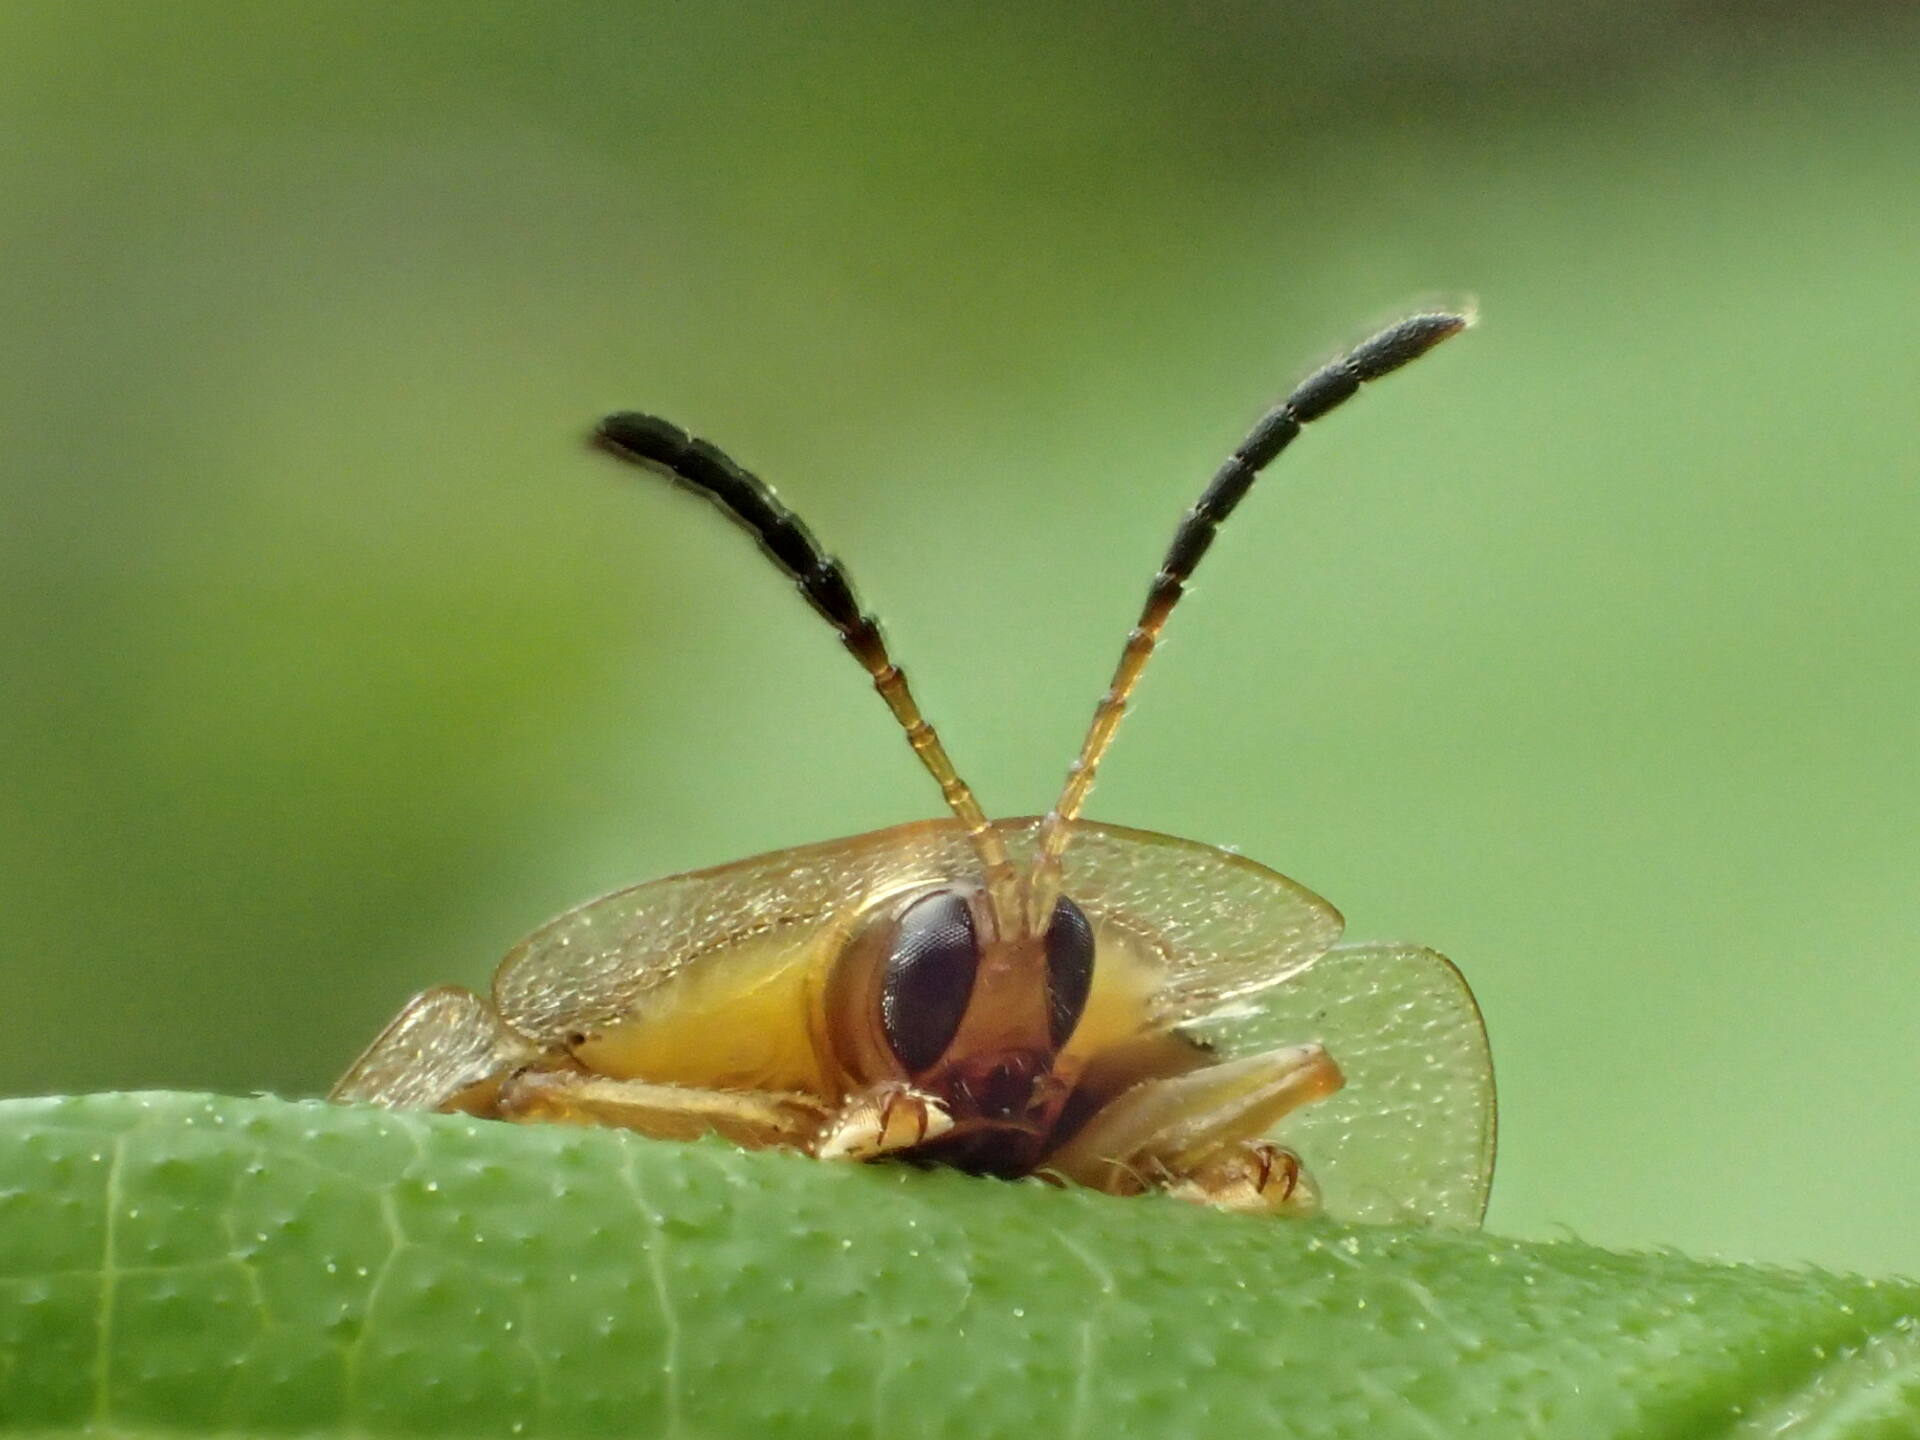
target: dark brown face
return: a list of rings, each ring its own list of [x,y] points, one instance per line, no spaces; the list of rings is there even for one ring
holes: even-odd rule
[[[978,887],[948,886],[921,891],[874,925],[842,959],[843,977],[836,1008],[864,999],[869,1033],[867,1063],[854,1067],[873,1080],[875,1062],[942,1101],[963,1129],[969,1121],[1031,1128],[1036,1112],[1049,1109],[1048,1083],[1054,1060],[1080,1019],[1092,984],[1094,936],[1086,916],[1071,899],[1060,898],[1044,935],[995,938],[991,911]],[[853,984],[857,972],[865,972],[865,984]]]

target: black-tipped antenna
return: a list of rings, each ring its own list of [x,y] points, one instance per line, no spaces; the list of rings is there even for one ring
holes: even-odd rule
[[[875,618],[863,610],[841,563],[826,553],[801,520],[786,507],[767,485],[714,446],[657,417],[624,411],[601,420],[593,435],[594,444],[615,457],[676,479],[702,494],[754,536],[767,558],[793,581],[809,604],[839,635],[846,648],[864,668],[903,730],[916,755],[939,785],[947,804],[963,826],[982,864],[986,886],[1005,929],[1017,922],[1018,877],[1003,841],[956,770],[933,726],[924,718],[900,668],[893,663]]]
[[[1041,824],[1030,880],[1026,920],[1030,929],[1044,927],[1060,892],[1062,856],[1096,773],[1168,617],[1218,531],[1264,468],[1309,424],[1354,395],[1362,384],[1390,373],[1471,324],[1470,315],[1435,313],[1412,316],[1391,326],[1312,374],[1263,417],[1216,473],[1204,493],[1183,518],[1150,589],[1143,610],[1126,643],[1107,692],[1098,707],[1058,801]]]

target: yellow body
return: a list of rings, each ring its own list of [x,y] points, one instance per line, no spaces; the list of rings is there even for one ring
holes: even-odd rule
[[[690,968],[672,984],[650,993],[648,1005],[626,1018],[598,1028],[571,1052],[591,1072],[611,1077],[723,1089],[789,1091],[824,1096],[836,1093],[846,1082],[821,1050],[819,1010],[833,951],[818,933],[799,945],[778,934],[753,937]]]
[[[807,1146],[824,1119],[859,1096],[861,1081],[836,1060],[832,973],[864,913],[965,863],[967,840],[953,821],[931,821],[772,854],[618,891],[565,914],[516,947],[501,964],[492,1002],[454,987],[428,992],[405,1009],[334,1089],[334,1099],[524,1119],[593,1120],[675,1138],[712,1130],[744,1143]],[[1280,1137],[1306,1154],[1331,1212],[1364,1219],[1476,1221],[1484,1202],[1493,1153],[1492,1081],[1483,1032],[1469,992],[1445,959],[1414,947],[1338,947],[1339,913],[1296,883],[1239,856],[1173,837],[1083,822],[1069,882],[1094,923],[1098,960],[1083,1014],[1053,1064],[1079,1098],[1067,1119],[1076,1127],[1149,1083],[1230,1070],[1222,1063],[1269,1045],[1316,1042],[1338,1059],[1350,1089],[1326,1100],[1326,1082],[1308,1089],[1316,1104],[1280,1122]],[[1013,854],[1024,856],[1039,823],[1030,817],[997,826]],[[543,1085],[564,1079],[568,1097],[550,1103]]]

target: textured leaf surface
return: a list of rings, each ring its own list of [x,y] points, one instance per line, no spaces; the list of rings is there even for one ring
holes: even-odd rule
[[[0,1435],[490,1436],[1289,1437],[1888,1437],[1920,1434],[1920,1286],[1474,1236],[1242,1220],[1181,1207],[894,1169],[850,1167],[590,1132],[257,1100],[156,1093],[0,1102]]]

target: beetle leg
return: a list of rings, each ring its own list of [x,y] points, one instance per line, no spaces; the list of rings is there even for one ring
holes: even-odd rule
[[[1302,1216],[1317,1212],[1320,1198],[1297,1153],[1267,1140],[1250,1140],[1222,1146],[1183,1175],[1165,1174],[1159,1177],[1165,1192],[1178,1198],[1237,1212]]]
[[[954,1124],[952,1114],[934,1097],[900,1084],[882,1084],[852,1095],[827,1122],[813,1151],[821,1159],[866,1160],[916,1147],[950,1132]]]
[[[1174,1076],[1143,1081],[1112,1100],[1045,1162],[1045,1168],[1077,1183],[1113,1194],[1132,1194],[1156,1187],[1200,1201],[1256,1210],[1277,1209],[1298,1192],[1304,1205],[1312,1186],[1302,1186],[1297,1157],[1276,1147],[1264,1147],[1258,1138],[1293,1109],[1339,1090],[1344,1078],[1324,1048],[1316,1044],[1276,1050]]]
[[[808,1148],[824,1117],[820,1105],[805,1095],[772,1091],[731,1091],[618,1079],[566,1071],[527,1071],[508,1080],[501,1088],[497,1112],[504,1119],[529,1122],[561,1122],[629,1129],[653,1138],[685,1140],[713,1132],[748,1148]]]

